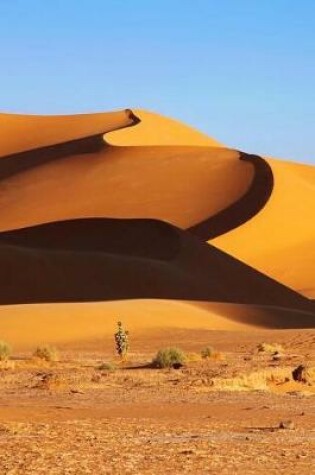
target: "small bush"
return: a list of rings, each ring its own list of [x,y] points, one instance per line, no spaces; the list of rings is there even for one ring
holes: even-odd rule
[[[11,348],[9,344],[4,341],[0,341],[0,361],[4,361],[8,360],[11,354]]]
[[[115,364],[109,362],[105,362],[103,363],[97,367],[98,370],[103,371],[113,372],[117,369],[116,368]]]
[[[215,353],[213,348],[209,346],[201,350],[201,356],[203,359],[207,359],[211,358],[214,354]]]
[[[173,347],[163,349],[159,350],[156,356],[152,362],[153,366],[157,368],[173,368],[177,366],[182,366],[186,359],[185,355],[183,351],[177,348]]]
[[[47,346],[43,346],[41,347],[37,347],[33,354],[33,357],[36,358],[49,362],[56,361],[58,361],[59,357],[58,350],[54,347]]]
[[[118,328],[117,331],[114,336],[115,341],[116,345],[116,350],[120,358],[126,358],[129,348],[129,332],[124,329],[122,325],[122,322],[118,321],[117,324]]]

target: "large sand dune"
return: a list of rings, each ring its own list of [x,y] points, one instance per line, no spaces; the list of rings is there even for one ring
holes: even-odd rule
[[[314,303],[307,298],[315,295],[314,239],[315,167],[271,160],[226,148],[202,134],[179,123],[155,114],[127,109],[123,112],[49,117],[0,114],[0,201],[1,205],[0,228],[0,330],[22,344],[30,339],[19,332],[22,319],[32,318],[32,328],[42,328],[39,322],[45,312],[58,313],[59,325],[65,318],[64,340],[73,340],[70,323],[79,318],[75,337],[93,336],[86,330],[101,309],[104,319],[103,332],[108,326],[113,309],[131,315],[139,314],[136,320],[141,327],[165,327],[165,318],[187,328],[204,325],[208,328],[244,328],[244,325],[291,328],[314,327]],[[82,323],[81,308],[88,309],[91,320]],[[33,339],[40,339],[41,331],[32,330]],[[17,330],[10,330],[10,314]],[[51,340],[57,340],[58,331],[51,333]],[[160,317],[154,308],[163,308]],[[146,309],[148,323],[141,308]],[[77,303],[95,301],[104,303]]]

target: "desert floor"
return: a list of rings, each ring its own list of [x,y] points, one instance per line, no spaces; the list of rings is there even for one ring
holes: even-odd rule
[[[315,381],[314,377],[315,355],[315,333],[309,330],[282,330],[243,332],[174,329],[174,331],[153,331],[130,336],[131,349],[128,361],[121,363],[115,358],[113,339],[108,336],[95,341],[59,346],[60,361],[50,363],[32,359],[31,352],[15,350],[10,361],[3,363],[0,372],[0,473],[4,475],[53,474],[205,474],[211,473],[218,474],[309,474],[314,473],[315,423]],[[158,349],[171,344],[180,347],[188,354],[189,360],[182,369],[157,369],[146,367]],[[291,372],[300,364],[308,364],[310,380],[306,383],[292,381]],[[257,345],[262,342],[275,343],[283,346],[276,357],[267,352],[257,352]],[[206,345],[214,346],[216,353],[210,359],[202,360],[197,356]],[[112,371],[98,369],[102,362],[116,361],[116,369]]]

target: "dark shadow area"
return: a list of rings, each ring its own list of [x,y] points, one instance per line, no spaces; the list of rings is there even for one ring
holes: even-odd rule
[[[180,237],[178,233],[174,232],[172,227],[162,221],[145,219],[128,219],[122,220],[105,218],[90,218],[86,219],[77,219],[60,222],[53,222],[17,230],[0,233],[0,244],[14,245],[20,247],[46,251],[55,251],[86,252],[116,254],[121,256],[145,258],[156,260],[167,261],[175,257],[180,248]]]
[[[253,180],[247,192],[237,201],[215,215],[188,229],[192,233],[204,241],[213,239],[238,227],[253,217],[263,208],[270,198],[274,184],[273,174],[270,166],[264,159],[256,155],[252,155],[240,152],[240,160],[247,161],[253,164],[254,168],[254,175]]]
[[[45,302],[78,302],[149,298],[156,299],[176,299],[196,301],[233,303],[281,307],[300,311],[302,320],[297,322],[298,327],[309,327],[314,325],[314,303],[297,293],[220,250],[171,225],[154,220],[81,219],[47,224],[0,234],[0,304],[38,303]],[[280,326],[275,320],[274,327]]]
[[[314,328],[315,318],[315,306],[311,303],[312,316],[310,318],[309,310],[306,311],[307,315],[305,313],[305,310],[301,310],[294,307],[289,309],[288,306],[275,306],[264,304],[246,304],[246,311],[244,311],[244,305],[235,303],[231,304],[216,302],[211,302],[211,312],[224,318],[228,318],[243,324],[248,325],[254,324],[258,327],[276,329],[280,330],[285,328],[289,329],[302,328],[305,321],[311,323],[310,327]],[[209,302],[202,302],[193,302],[189,303],[194,307],[209,311]]]

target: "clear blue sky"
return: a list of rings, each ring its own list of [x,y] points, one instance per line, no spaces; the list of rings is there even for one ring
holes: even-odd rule
[[[0,0],[0,111],[32,113],[72,113],[138,107],[160,112],[191,124],[229,145],[248,151],[315,163],[315,2],[310,0],[164,0]]]

